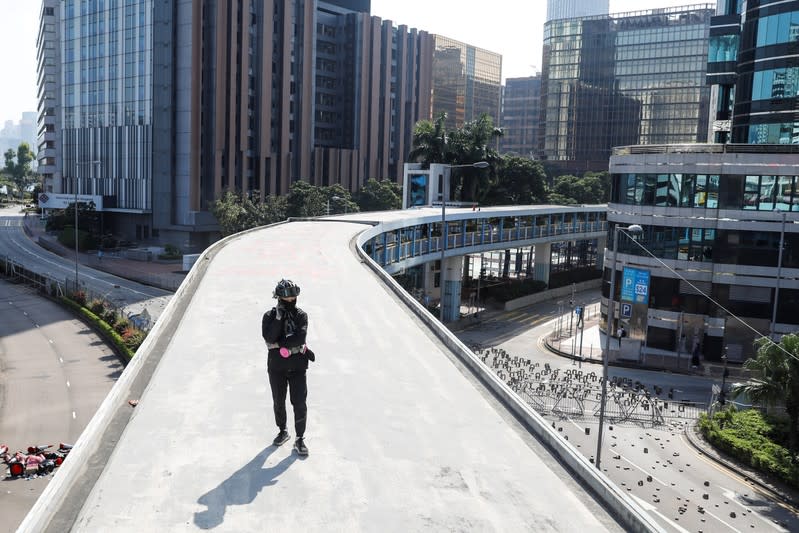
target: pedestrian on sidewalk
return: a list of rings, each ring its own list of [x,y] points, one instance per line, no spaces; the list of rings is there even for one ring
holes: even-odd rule
[[[274,416],[279,432],[273,441],[273,446],[280,446],[290,438],[287,428],[286,396],[288,391],[293,410],[296,438],[294,448],[300,456],[308,456],[308,450],[304,442],[307,414],[307,391],[306,372],[309,360],[314,361],[315,357],[312,351],[306,347],[308,315],[296,305],[300,287],[290,280],[282,279],[274,289],[273,298],[277,298],[277,304],[262,316],[262,335],[268,347],[267,367],[272,395]]]
[[[626,331],[623,325],[622,326],[621,324],[617,330],[618,344],[620,350],[621,348],[621,342],[623,337],[626,337]]]

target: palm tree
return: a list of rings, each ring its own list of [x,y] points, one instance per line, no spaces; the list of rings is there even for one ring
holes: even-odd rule
[[[746,361],[744,367],[757,372],[757,377],[751,378],[747,383],[733,387],[732,392],[733,398],[745,393],[754,404],[772,407],[779,405],[784,405],[789,421],[789,448],[793,453],[797,453],[797,433],[799,429],[799,335],[791,334],[782,336],[779,346],[766,337],[756,340],[757,356]]]
[[[424,120],[417,123],[414,129],[412,144],[413,147],[409,154],[409,160],[419,162],[427,166],[433,163],[450,163],[449,137],[445,124],[447,116],[446,112],[441,112],[434,121]]]
[[[499,166],[501,157],[491,145],[496,143],[497,139],[503,135],[502,130],[494,126],[492,118],[484,112],[478,119],[467,122],[458,130],[451,132],[450,139],[450,147],[453,153],[453,159],[460,164],[468,164],[483,161],[488,162],[490,166],[488,172],[477,169],[463,169],[460,175],[459,185],[456,190],[460,190],[460,199],[467,201],[478,201],[483,199],[490,189],[495,175],[495,171]]]

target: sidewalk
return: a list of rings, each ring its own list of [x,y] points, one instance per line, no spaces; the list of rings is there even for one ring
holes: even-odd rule
[[[80,252],[78,256],[79,264],[147,285],[175,292],[188,274],[182,270],[182,263],[163,263],[152,261],[139,261],[126,258],[117,253],[105,253],[101,259],[97,255]],[[23,225],[26,233],[35,242],[44,248],[56,254],[74,261],[75,251],[62,245],[56,237],[45,233],[44,222],[33,216],[23,218]]]

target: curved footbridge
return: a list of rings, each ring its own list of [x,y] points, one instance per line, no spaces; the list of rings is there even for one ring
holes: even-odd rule
[[[235,235],[208,248],[201,257],[47,489],[20,527],[21,531],[333,531],[658,531],[658,525],[523,403],[430,314],[404,292],[362,248],[404,217],[413,223],[434,218],[435,208],[288,222]],[[275,429],[265,367],[266,350],[260,335],[261,313],[273,304],[271,290],[281,277],[291,278],[303,288],[299,301],[310,317],[308,342],[318,356],[309,371],[308,459],[299,459],[289,446],[271,447]],[[453,217],[470,210],[453,210]]]

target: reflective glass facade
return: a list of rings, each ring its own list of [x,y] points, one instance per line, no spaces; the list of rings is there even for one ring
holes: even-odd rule
[[[786,334],[799,328],[799,286],[796,282],[799,264],[799,147],[779,145],[696,144],[671,146],[634,146],[615,149],[610,165],[612,189],[608,217],[611,226],[639,224],[645,231],[634,241],[624,236],[616,243],[620,263],[651,271],[651,294],[647,310],[647,347],[676,352],[679,328],[689,326],[702,346],[703,356],[708,360],[719,360],[726,345],[731,361],[740,362],[755,354],[754,340],[762,333]],[[605,277],[607,298],[610,277],[608,268]]]
[[[541,75],[523,78],[507,78],[503,96],[501,127],[504,133],[500,141],[501,151],[506,153],[511,152],[522,156],[533,157],[537,156],[537,143],[540,120],[540,101]]]
[[[78,193],[112,197],[111,208],[144,212],[150,210],[151,204],[152,90],[153,41],[152,28],[153,0],[126,2],[122,0],[107,0],[100,2],[64,0],[61,12],[62,99],[63,182],[61,191],[72,192],[77,183]]]
[[[613,185],[612,201],[619,204],[642,206],[714,209],[728,209],[799,212],[799,176],[751,175],[726,175],[722,178],[718,175],[696,174],[653,174],[629,173],[612,175]]]
[[[605,15],[609,13],[609,0],[547,0],[547,21],[561,19],[601,15]]]
[[[447,112],[447,128],[461,127],[465,122],[473,120],[485,113],[491,116],[495,124],[500,123],[501,71],[502,58],[499,54],[482,49],[439,35],[434,35],[435,46],[432,64],[432,110],[431,119],[443,112]]]
[[[707,138],[709,89],[705,84],[710,19],[714,12],[712,5],[698,7],[664,9],[607,16],[550,21],[545,26],[542,95],[543,134],[540,138],[540,147],[545,160],[561,162],[570,171],[606,170],[612,146],[696,142]]]
[[[799,103],[799,51],[796,46],[799,41],[799,0],[760,0],[743,3],[737,0],[722,0],[719,4],[719,13],[711,22],[711,42],[708,60],[708,83],[714,86],[714,97],[717,102],[712,141],[755,144],[799,144],[799,120],[795,111]]]

